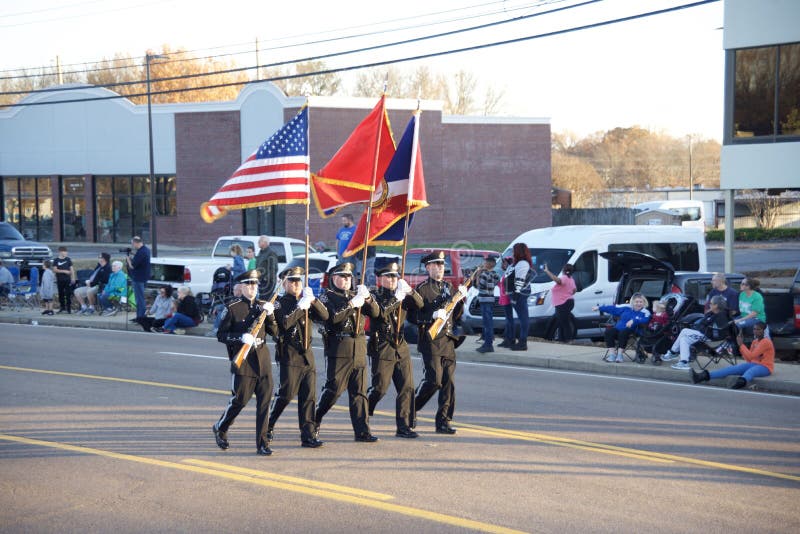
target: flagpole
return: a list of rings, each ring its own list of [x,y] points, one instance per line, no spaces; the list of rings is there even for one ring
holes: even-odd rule
[[[386,84],[381,99],[381,117],[378,123],[378,130],[376,138],[376,143],[373,161],[373,166],[371,186],[369,190],[369,196],[367,206],[364,245],[364,250],[362,258],[362,265],[360,281],[361,286],[365,283],[369,244],[372,206],[376,180],[381,143],[381,136],[386,113],[385,101],[386,93]],[[358,333],[361,315],[361,308],[359,308],[356,315],[355,332]]]
[[[309,258],[310,236],[309,228],[310,224],[310,176],[307,185],[307,196],[305,204],[305,265],[304,263],[306,287],[309,287]],[[305,325],[303,341],[303,348],[307,350],[308,337],[309,331],[309,309],[305,309]],[[311,116],[309,107],[307,126],[307,140],[308,144],[307,149],[310,164],[310,154],[311,156],[310,143],[310,122]],[[308,107],[309,101],[309,95],[306,95],[306,102],[305,106]]]
[[[405,273],[405,265],[407,249],[410,213],[411,204],[416,166],[417,148],[418,144],[419,124],[421,115],[419,98],[416,112],[414,114],[417,116],[415,121],[408,181],[406,208],[401,256],[400,277],[402,278]],[[396,337],[399,341],[401,335],[403,322],[404,322],[402,305],[398,307]]]

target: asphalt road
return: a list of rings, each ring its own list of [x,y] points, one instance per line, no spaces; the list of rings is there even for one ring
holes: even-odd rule
[[[742,272],[790,270],[795,272],[800,266],[800,242],[759,243],[738,244],[734,251],[734,272]],[[707,251],[707,262],[709,271],[724,271],[724,251],[717,246],[712,246]]]
[[[323,422],[321,437],[327,444],[319,450],[300,449],[295,407],[287,409],[278,424],[273,457],[255,456],[253,400],[228,435],[233,447],[225,453],[216,448],[210,428],[226,404],[230,374],[219,343],[206,338],[0,324],[0,531],[5,532],[329,532],[800,532],[800,398],[531,368],[460,363],[457,374],[456,437],[433,433],[433,405],[420,412],[420,440],[394,438],[393,397],[384,399],[372,421],[373,431],[383,439],[375,444],[354,443],[344,398]],[[421,376],[421,363],[415,359],[415,376]]]

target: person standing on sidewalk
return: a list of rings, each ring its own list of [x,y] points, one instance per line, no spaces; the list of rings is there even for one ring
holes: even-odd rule
[[[551,291],[552,298],[552,302],[555,308],[555,320],[558,327],[558,335],[556,340],[565,343],[569,343],[573,338],[572,325],[570,319],[570,314],[574,306],[574,300],[573,296],[576,292],[576,285],[572,275],[574,268],[572,264],[566,263],[563,268],[563,275],[559,277],[549,271],[547,264],[544,265],[543,270],[555,283]]]
[[[511,299],[506,289],[506,281],[513,270],[513,257],[502,257],[501,266],[504,273],[499,282],[499,294],[498,303],[503,309],[505,318],[504,337],[503,341],[497,347],[511,348],[516,344],[516,340],[513,310]]]
[[[73,267],[72,260],[67,256],[68,251],[64,245],[58,248],[58,257],[53,260],[53,271],[56,276],[59,300],[59,309],[58,313],[71,313],[71,306]]]
[[[127,256],[128,272],[132,282],[136,303],[136,317],[135,321],[139,322],[146,316],[147,304],[145,297],[145,286],[151,275],[151,256],[150,249],[144,245],[142,238],[138,236],[134,236],[131,241],[133,252]]]
[[[256,258],[256,269],[260,272],[259,293],[260,298],[264,300],[269,300],[277,287],[277,275],[279,259],[277,255],[270,247],[270,240],[268,236],[262,235],[258,240],[259,253]]]
[[[517,314],[520,326],[518,342],[510,348],[514,351],[526,351],[529,331],[529,321],[528,298],[532,292],[530,284],[535,275],[530,249],[523,243],[515,243],[513,247],[513,276],[509,282],[513,281],[513,285],[507,288],[511,299],[514,310]]]
[[[500,278],[499,274],[495,271],[496,259],[490,256],[485,258],[484,263],[479,269],[477,281],[478,299],[482,317],[483,335],[483,345],[476,350],[481,353],[494,352],[493,342],[494,340],[494,326],[493,313],[495,300],[494,295],[494,290],[499,282]]]

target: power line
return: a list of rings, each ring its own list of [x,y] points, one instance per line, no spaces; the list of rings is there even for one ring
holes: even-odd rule
[[[461,33],[480,30],[495,26],[517,22],[527,19],[575,8],[602,1],[603,0],[587,0],[580,3],[522,16],[441,33],[372,46],[364,47],[357,49],[277,62],[253,67],[240,67],[203,73],[197,73],[171,77],[151,79],[151,83],[161,82],[224,74],[231,74],[256,69],[275,67],[291,64],[300,63],[365,52],[396,46],[400,46],[422,41],[455,35]],[[118,87],[142,84],[145,80],[131,81],[99,85],[95,87]],[[36,93],[65,91],[82,89],[80,87],[70,87],[66,88],[54,87],[32,91]],[[6,95],[27,94],[33,92],[28,90],[3,92],[0,95]]]
[[[356,34],[282,45],[278,45],[261,49],[265,51],[324,43],[408,30],[430,26],[452,23],[475,18],[485,17],[507,12],[533,8],[552,3],[560,3],[568,0],[541,0],[536,3],[511,9],[502,9],[490,12],[414,25]],[[499,0],[494,2],[469,6],[380,22],[348,27],[336,30],[331,30],[265,40],[264,43],[301,39],[310,35],[316,36],[365,27],[372,27],[426,17],[490,6],[498,3],[502,4],[505,0]],[[220,57],[249,54],[255,53],[255,49],[248,49],[243,51],[220,54],[197,58],[170,61],[170,62],[190,61],[194,59],[211,59]],[[65,75],[127,68],[123,66],[88,69],[83,69],[61,72]],[[180,53],[190,53],[243,46],[251,46],[249,42],[185,51]],[[81,62],[62,65],[66,67],[95,65],[109,60],[104,59],[92,62]],[[38,74],[0,77],[0,80],[21,78],[38,77]],[[50,69],[50,65],[35,67],[28,67],[27,70]],[[27,69],[26,68],[0,70],[0,72],[13,72]],[[144,60],[144,56],[137,56],[129,59],[134,60]]]
[[[231,82],[197,87],[175,89],[159,91],[151,91],[149,95],[167,94],[246,85],[268,81],[276,81],[351,71],[425,59],[512,44],[548,37],[586,30],[677,11],[716,2],[720,0],[702,0],[697,2],[629,16],[599,22],[535,35],[476,45],[461,48],[363,64],[322,70],[313,72],[299,74],[278,76],[256,81]],[[116,95],[101,97],[94,97],[43,102],[8,104],[4,107],[18,107],[96,101],[147,96],[147,92],[125,95]],[[86,85],[74,89],[86,89]],[[260,68],[256,66],[245,69]]]

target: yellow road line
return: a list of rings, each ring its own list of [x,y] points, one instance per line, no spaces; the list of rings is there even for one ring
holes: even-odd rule
[[[214,469],[247,475],[256,478],[260,478],[324,489],[344,493],[355,495],[377,500],[385,501],[392,500],[393,496],[345,486],[283,475],[263,471],[196,459],[185,459],[181,462],[193,465],[197,465]]]
[[[64,376],[126,383],[166,388],[177,389],[207,393],[230,395],[230,391],[174,384],[148,381],[133,379],[129,379],[77,373],[57,371],[28,368],[0,365],[0,369]]]
[[[533,441],[558,446],[627,457],[661,463],[677,462],[690,464],[795,481],[800,481],[800,476],[793,475],[717,462],[702,460],[688,457],[628,448],[523,431],[507,430],[458,422],[457,427],[485,435],[490,435],[526,441]],[[0,369],[57,375],[127,383],[226,395],[230,395],[229,391],[165,383],[56,371],[0,365]],[[375,411],[376,414],[394,417],[394,413]],[[333,407],[337,410],[348,410],[343,407]],[[423,418],[419,418],[419,421],[433,421]]]
[[[301,485],[266,479],[259,475],[230,472],[232,467],[224,465],[224,470],[213,469],[199,465],[191,465],[119,453],[91,448],[8,435],[0,434],[0,439],[29,445],[46,447],[128,461],[154,466],[214,476],[230,480],[283,490],[351,504],[363,506],[462,528],[497,534],[520,534],[524,532],[491,524],[386,502],[364,496],[349,495],[327,489],[321,489],[324,485],[310,480]]]

